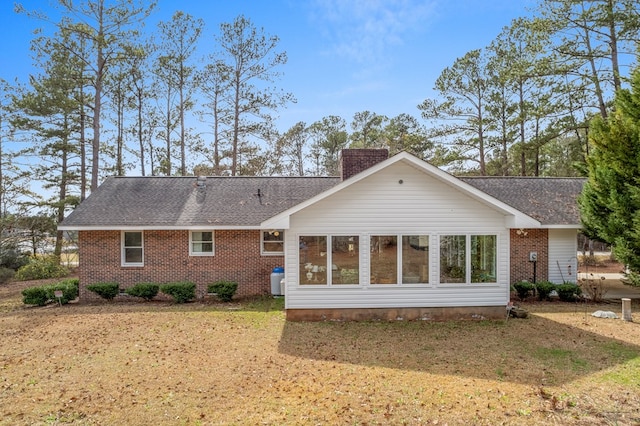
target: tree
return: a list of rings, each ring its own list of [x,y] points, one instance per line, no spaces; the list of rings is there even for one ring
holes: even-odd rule
[[[383,124],[389,119],[386,117],[369,111],[355,112],[351,126],[353,131],[350,136],[351,142],[351,147],[358,148],[380,148],[384,143],[382,138],[383,128]]]
[[[51,39],[36,39],[34,47],[40,51],[39,57],[43,58],[44,54],[48,55],[48,60],[43,64],[45,75],[31,78],[32,90],[23,92],[14,98],[14,108],[22,113],[12,119],[12,124],[17,128],[28,132],[35,142],[24,153],[37,156],[40,160],[33,168],[34,175],[44,182],[43,187],[47,189],[54,189],[58,192],[42,203],[55,211],[57,223],[61,223],[68,208],[73,207],[79,202],[79,198],[73,194],[72,188],[77,188],[79,178],[77,161],[79,152],[77,137],[79,133],[77,114],[80,109],[74,95],[76,91],[76,80],[72,77],[83,64],[64,47],[65,43],[59,43]],[[55,255],[60,255],[62,244],[62,231],[58,231],[55,246]],[[69,34],[64,32],[58,36],[63,41]]]
[[[321,120],[314,123],[309,127],[309,133],[313,141],[312,148],[312,157],[315,162],[315,175],[337,175],[339,166],[339,155],[341,150],[346,147],[348,140],[348,135],[346,129],[346,122],[342,117],[332,115],[325,117]]]
[[[615,100],[615,108],[608,118],[598,117],[593,120],[590,134],[593,147],[587,160],[588,172],[588,180],[579,199],[580,212],[585,234],[591,238],[609,243],[616,257],[629,267],[628,282],[640,287],[640,222],[637,215],[640,210],[640,116],[640,68],[632,74],[631,90],[622,89],[617,92]]]
[[[305,176],[306,172],[306,159],[309,155],[309,149],[308,145],[309,135],[309,130],[305,122],[300,121],[295,124],[283,134],[275,138],[274,148],[270,152],[269,156],[272,160],[272,166],[269,174],[273,174],[289,176]]]
[[[602,117],[607,117],[609,110],[607,95],[620,89],[622,82],[620,62],[621,55],[633,56],[636,52],[636,46],[639,40],[640,20],[640,4],[634,0],[546,0],[539,3],[540,17],[536,20],[541,30],[559,41],[555,44],[556,66],[559,71],[573,76],[579,80],[579,84],[589,87],[593,96],[597,102],[597,107]]]
[[[389,151],[390,157],[400,152],[405,151],[425,160],[428,160],[433,149],[433,144],[429,141],[426,131],[416,118],[408,114],[401,114],[390,119],[384,130],[384,138]]]
[[[469,52],[462,57],[457,59],[452,66],[442,71],[435,84],[435,88],[441,96],[437,99],[428,99],[418,106],[422,113],[423,118],[430,120],[436,125],[430,135],[434,139],[438,139],[444,144],[449,144],[459,153],[459,157],[463,160],[476,162],[479,166],[480,174],[485,176],[487,155],[490,150],[489,141],[487,135],[490,125],[488,121],[487,106],[489,93],[486,55],[478,49]]]
[[[216,38],[222,50],[221,58],[229,71],[229,86],[232,111],[231,142],[231,175],[235,176],[239,172],[238,159],[241,140],[252,137],[262,139],[271,132],[273,118],[272,113],[289,102],[294,101],[293,96],[268,85],[281,75],[275,69],[287,62],[286,52],[275,52],[280,38],[276,36],[267,36],[262,29],[257,29],[251,21],[243,16],[239,16],[231,23],[224,23],[220,26],[221,34]]]
[[[137,31],[136,27],[140,26],[155,7],[155,2],[150,2],[143,0],[86,0],[79,2],[75,2],[68,0],[58,0],[57,4],[63,16],[61,20],[55,24],[60,32],[74,33],[79,37],[89,42],[86,50],[78,50],[76,44],[69,44],[64,47],[84,63],[86,70],[86,76],[90,76],[93,89],[92,99],[93,121],[91,185],[91,191],[97,190],[100,165],[102,104],[104,95],[104,84],[113,63],[119,60],[123,50],[122,44],[133,37]],[[15,9],[19,12],[26,13],[30,16],[48,21],[47,17],[35,12],[27,12],[22,5],[17,4]]]
[[[195,19],[190,15],[177,10],[172,17],[171,21],[159,23],[162,40],[159,49],[162,53],[160,65],[166,68],[164,73],[168,76],[168,84],[172,85],[173,91],[178,93],[178,103],[177,107],[179,132],[180,164],[180,175],[186,175],[186,137],[185,112],[192,107],[191,94],[193,90],[193,80],[194,70],[193,66],[189,66],[189,61],[195,50],[197,42],[204,26],[204,21],[200,19]]]

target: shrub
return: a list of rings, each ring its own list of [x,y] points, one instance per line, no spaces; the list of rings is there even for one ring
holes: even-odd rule
[[[13,269],[8,268],[4,267],[0,267],[0,284],[3,284],[9,281],[13,277],[15,273]]]
[[[23,299],[23,303],[27,305],[35,305],[42,306],[46,305],[49,300],[47,295],[47,291],[42,287],[30,287],[22,290]]]
[[[125,290],[126,294],[136,297],[142,298],[148,301],[154,298],[158,294],[159,290],[159,285],[152,283],[139,283]]]
[[[69,270],[60,264],[59,259],[55,256],[45,256],[43,257],[35,257],[30,259],[29,263],[19,268],[15,276],[16,279],[20,281],[41,279],[58,278],[68,275]]]
[[[112,282],[104,282],[92,284],[87,286],[87,289],[97,294],[101,297],[107,300],[111,300],[115,298],[119,293],[119,284]]]
[[[576,300],[582,293],[582,291],[580,287],[574,284],[570,283],[566,283],[561,285],[557,286],[558,295],[561,301],[572,302]]]
[[[220,300],[224,302],[228,302],[231,301],[237,290],[238,285],[237,282],[223,280],[219,280],[212,284],[208,285],[208,293],[215,293]]]
[[[541,301],[550,299],[549,295],[552,291],[556,289],[556,285],[548,281],[541,281],[537,283],[536,282],[535,286],[537,293],[538,299]]]
[[[534,288],[533,284],[527,281],[521,281],[513,284],[513,288],[514,288],[520,300],[524,300],[530,295]]]
[[[192,282],[175,282],[169,283],[160,286],[160,291],[168,295],[173,297],[176,303],[184,303],[195,298],[195,289],[196,285]]]
[[[66,304],[70,301],[74,300],[78,297],[79,289],[79,280],[75,278],[64,280],[57,283],[42,286],[46,292],[48,300],[59,302],[62,304]],[[57,290],[62,291],[62,297],[59,299],[55,297],[55,291],[59,291]]]

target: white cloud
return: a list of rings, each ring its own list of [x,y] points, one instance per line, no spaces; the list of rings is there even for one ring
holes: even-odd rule
[[[323,34],[329,41],[329,53],[344,59],[371,66],[384,61],[394,47],[403,45],[406,39],[425,27],[430,20],[435,6],[435,1],[415,0],[316,0],[314,13],[316,23]]]

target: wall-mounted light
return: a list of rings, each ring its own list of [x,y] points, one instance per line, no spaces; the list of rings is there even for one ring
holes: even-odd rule
[[[522,236],[522,237],[526,237],[528,233],[525,229],[521,228],[516,231],[516,234]]]

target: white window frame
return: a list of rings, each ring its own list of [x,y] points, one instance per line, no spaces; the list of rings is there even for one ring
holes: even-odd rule
[[[144,266],[144,232],[140,230],[141,231],[131,230],[126,231],[121,231],[121,266],[126,267],[137,267]],[[140,248],[142,252],[141,256],[142,260],[141,262],[126,262],[126,248]],[[125,233],[141,233],[141,246],[125,246]]]
[[[475,286],[480,285],[484,286],[489,285],[494,285],[498,284],[500,280],[499,273],[499,268],[500,235],[497,233],[443,233],[438,235],[438,245],[437,249],[439,259],[441,255],[442,241],[443,236],[465,236],[465,278],[463,282],[459,283],[447,282],[440,282],[441,262],[438,260],[438,269],[437,273],[439,285],[450,286],[462,285],[467,286],[471,285]],[[495,236],[495,263],[496,271],[495,281],[490,281],[486,282],[480,281],[476,282],[472,282],[472,256],[471,237],[473,236]]]
[[[285,236],[285,231],[279,229],[271,231],[261,230],[260,233],[260,243],[261,255],[266,256],[284,256]],[[265,232],[278,232],[282,239],[281,238],[282,251],[271,251],[265,249],[265,243],[273,243],[279,241],[265,241],[264,236]]]
[[[205,256],[215,256],[215,234],[214,230],[194,230],[189,232],[189,256],[196,256],[200,257]],[[193,239],[193,232],[211,232],[212,237],[211,238],[212,249],[211,252],[201,252],[193,250],[193,243],[209,243],[209,241],[198,241]]]

